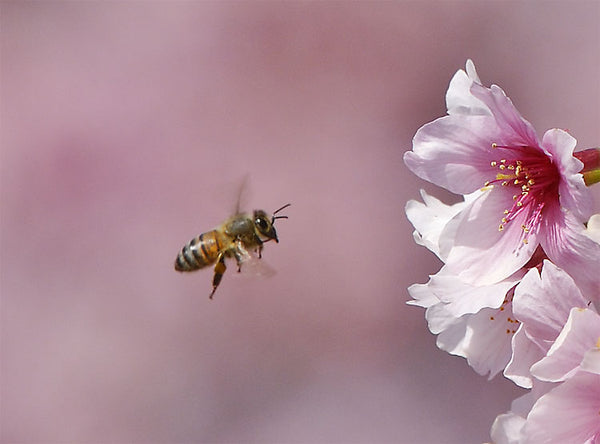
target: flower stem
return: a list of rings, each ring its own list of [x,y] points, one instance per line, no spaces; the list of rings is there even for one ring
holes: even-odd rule
[[[577,152],[572,155],[584,163],[584,167],[581,171],[586,185],[589,186],[596,183],[600,183],[600,148],[592,148]]]

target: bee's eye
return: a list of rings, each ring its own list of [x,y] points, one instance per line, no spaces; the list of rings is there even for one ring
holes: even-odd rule
[[[255,222],[261,230],[267,230],[268,228],[268,224],[266,220],[262,218],[257,218]]]

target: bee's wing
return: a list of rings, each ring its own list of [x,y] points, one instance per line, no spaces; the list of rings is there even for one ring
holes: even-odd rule
[[[263,278],[272,276],[276,273],[275,269],[270,266],[262,259],[258,257],[258,251],[250,250],[249,252],[240,242],[236,248],[238,256],[240,259],[240,274],[246,276],[259,277]]]
[[[243,178],[238,186],[237,199],[235,208],[235,212],[232,214],[239,214],[242,212],[242,208],[248,203],[250,191],[249,180],[249,172]]]

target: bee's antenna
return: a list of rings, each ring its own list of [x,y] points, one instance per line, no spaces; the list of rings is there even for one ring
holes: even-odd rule
[[[290,204],[292,203],[287,203],[289,204],[286,204],[280,208],[273,212],[273,215],[277,214],[277,213],[286,208],[292,205]]]
[[[291,203],[289,203],[285,205],[273,212],[273,214],[271,223],[275,222],[274,221],[274,220],[279,219],[288,218],[288,216],[275,216],[277,213],[290,206],[291,206]]]

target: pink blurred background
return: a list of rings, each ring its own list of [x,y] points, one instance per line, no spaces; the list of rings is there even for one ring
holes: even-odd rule
[[[600,144],[600,2],[213,3],[209,2],[18,2],[2,4],[1,253],[1,438],[3,442],[314,442],[474,443],[488,440],[491,423],[522,392],[500,376],[490,382],[474,373],[463,360],[438,350],[420,309],[405,305],[408,285],[424,281],[441,266],[431,253],[414,245],[403,207],[422,187],[451,202],[454,198],[416,179],[401,160],[419,126],[445,113],[444,94],[451,76],[472,57],[485,84],[499,83],[541,134],[551,126],[569,129],[582,149]],[[173,271],[173,260],[184,242],[221,222],[234,208],[238,184],[249,174],[248,207],[271,211],[290,201],[289,219],[277,222],[280,244],[267,244],[262,258],[278,272],[270,279],[246,279],[229,270],[213,301],[208,301],[212,271],[183,275]]]

